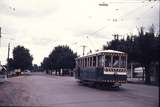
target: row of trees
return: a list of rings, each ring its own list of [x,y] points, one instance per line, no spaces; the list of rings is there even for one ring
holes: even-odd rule
[[[56,71],[56,73],[60,71],[60,69],[73,69],[75,66],[75,59],[77,56],[77,54],[72,51],[68,46],[58,46],[56,47],[55,47],[49,55],[48,57],[44,58],[43,62],[41,64],[42,69],[47,70],[47,72],[50,70],[54,71],[52,70]]]
[[[153,25],[149,30],[148,32],[144,32],[144,28],[142,27],[139,29],[138,34],[138,35],[127,36],[126,40],[125,38],[119,39],[120,35],[116,34],[117,35],[113,35],[115,39],[109,42],[105,45],[104,44],[103,49],[111,49],[116,50],[123,51],[127,53],[128,53],[128,59],[129,63],[133,62],[137,62],[141,64],[141,66],[145,68],[145,72],[144,70],[145,76],[145,82],[146,84],[150,84],[151,82],[151,76],[152,72],[151,71],[151,67],[152,63],[156,63],[160,64],[160,34],[155,34]],[[159,79],[159,72],[157,69],[157,76]]]
[[[30,55],[29,50],[25,48],[22,46],[18,46],[13,49],[13,58],[8,59],[8,70],[20,69],[23,70],[28,69],[32,70],[30,69],[37,71],[41,70],[45,70],[49,71],[50,70],[54,70],[59,72],[61,68],[62,69],[73,69],[75,66],[75,59],[77,56],[77,54],[72,51],[68,46],[59,46],[55,47],[51,53],[50,53],[48,57],[44,58],[43,62],[41,63],[41,67],[39,67],[39,66],[35,64],[32,66],[33,57]]]

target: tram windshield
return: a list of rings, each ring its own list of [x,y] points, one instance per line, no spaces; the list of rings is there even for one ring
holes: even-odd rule
[[[114,56],[110,55],[105,55],[105,67],[113,67],[120,68],[118,67],[122,68],[125,68],[126,66],[126,56],[112,55]]]
[[[120,65],[121,68],[125,68],[126,66],[126,62],[127,64],[126,60],[126,56],[121,56]]]
[[[113,67],[119,67],[119,56],[113,56]]]

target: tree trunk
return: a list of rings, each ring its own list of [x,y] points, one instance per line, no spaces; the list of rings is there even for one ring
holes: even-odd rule
[[[57,70],[55,70],[55,74],[57,77]]]
[[[60,69],[58,71],[60,77],[61,74]]]
[[[160,72],[159,74],[160,70],[160,63],[159,61],[157,65],[156,63],[156,78],[155,76],[156,80],[156,84],[159,86],[160,86],[159,82],[160,80],[159,76],[160,78]]]
[[[150,75],[151,77],[149,66],[149,64],[146,64],[145,67],[145,84],[151,84],[151,80]]]
[[[48,70],[46,70],[47,75],[48,74]]]
[[[143,66],[142,67],[143,72],[142,76],[142,80],[145,81],[145,78],[144,80],[145,76],[145,70]]]

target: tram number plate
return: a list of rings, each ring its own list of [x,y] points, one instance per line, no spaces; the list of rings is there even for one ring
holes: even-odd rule
[[[114,75],[117,75],[119,73],[115,72],[114,71]]]

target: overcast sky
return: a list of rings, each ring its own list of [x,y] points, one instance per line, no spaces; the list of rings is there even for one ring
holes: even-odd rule
[[[91,49],[93,52],[97,49],[101,49],[104,44],[108,41],[112,40],[113,38],[112,34],[117,34],[125,35],[133,33],[137,33],[137,27],[144,26],[146,30],[153,24],[158,32],[159,28],[159,5],[160,1],[156,0],[157,1],[137,0],[0,0],[0,26],[2,29],[2,36],[0,44],[0,60],[2,64],[6,64],[7,52],[7,46],[9,42],[11,44],[11,48],[10,57],[12,57],[12,49],[18,45],[22,45],[29,49],[34,58],[33,63],[40,64],[44,57],[48,56],[55,46],[60,45],[66,45],[70,46],[73,51],[79,53],[77,54],[82,55],[82,45],[86,45],[86,53]],[[105,6],[101,6],[98,4],[104,4],[109,4]]]

